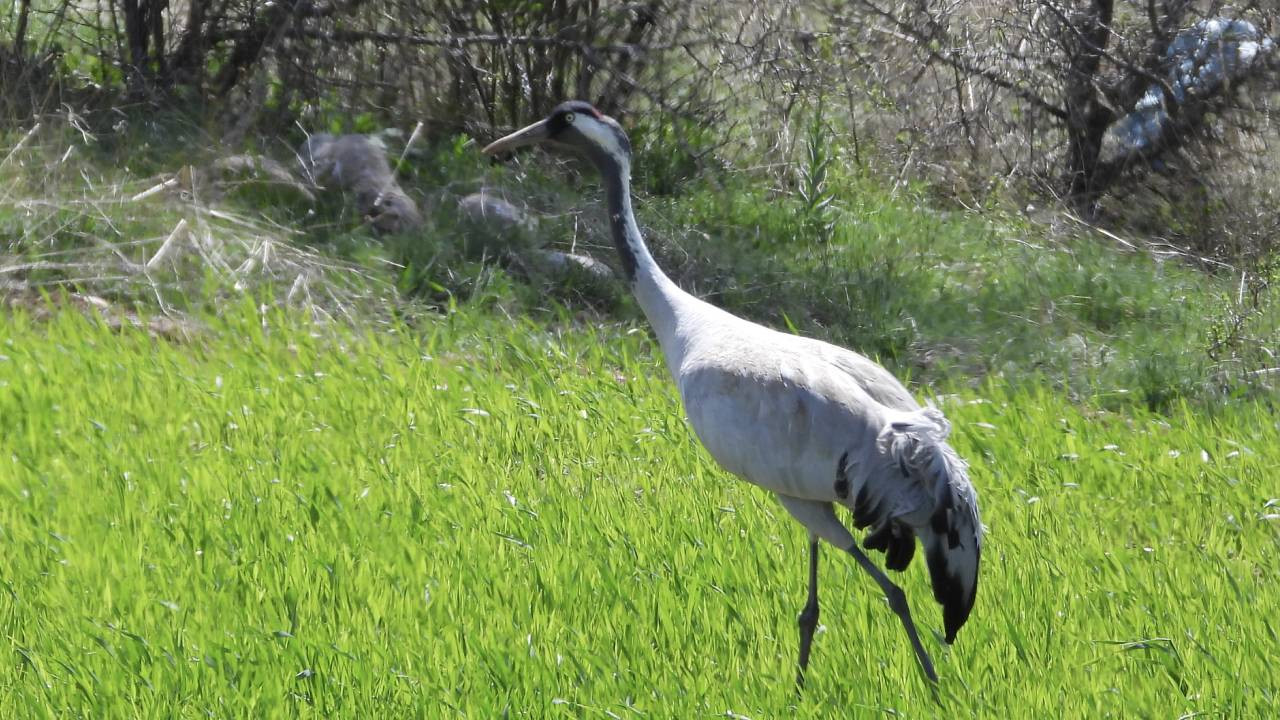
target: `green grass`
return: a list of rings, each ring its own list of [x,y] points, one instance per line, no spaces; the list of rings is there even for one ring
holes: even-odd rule
[[[939,209],[925,187],[896,188],[838,158],[827,170],[824,189],[831,201],[816,221],[796,191],[774,186],[774,178],[746,171],[712,172],[684,181],[677,192],[637,195],[636,212],[659,261],[682,286],[740,315],[777,327],[789,327],[859,349],[900,372],[928,382],[983,381],[991,377],[1032,385],[1047,383],[1074,398],[1092,398],[1113,408],[1134,403],[1165,412],[1184,400],[1216,402],[1219,397],[1258,389],[1253,371],[1272,367],[1280,338],[1280,308],[1263,289],[1255,303],[1240,293],[1240,272],[1203,273],[1182,260],[1161,260],[1079,227],[1053,230],[998,207],[980,212]],[[429,190],[449,186],[459,194],[487,186],[547,218],[524,242],[590,253],[608,262],[614,259],[595,170],[553,153],[529,153],[498,167],[481,165],[473,147],[458,142],[434,147],[414,168],[410,181]],[[521,313],[556,312],[562,302],[581,308],[582,291],[552,278],[522,278],[510,284],[492,267],[495,250],[478,242],[475,229],[455,221],[451,199],[440,200],[422,233],[390,239],[384,251],[409,268],[403,288],[438,299],[502,298]],[[586,298],[618,319],[640,320],[639,311],[615,290],[606,297]],[[636,166],[636,187],[644,189],[655,158]],[[1233,340],[1213,357],[1207,351],[1224,332]]]
[[[1126,250],[1110,236],[1040,226],[994,201],[983,212],[940,208],[923,186],[891,187],[832,148],[820,188],[805,190],[823,209],[816,216],[789,184],[796,174],[716,168],[675,171],[645,130],[637,129],[636,187],[638,216],[661,263],[682,286],[744,317],[855,347],[895,370],[928,383],[997,382],[1041,386],[1115,409],[1132,404],[1167,412],[1186,400],[1205,407],[1235,395],[1265,391],[1280,348],[1280,305],[1271,298],[1277,274],[1262,265],[1247,273],[1249,293],[1239,271],[1201,272],[1182,260],[1159,261],[1147,252]],[[342,287],[342,305],[366,295],[341,259],[401,291],[442,307],[468,303],[547,320],[568,307],[591,320],[638,322],[640,315],[622,283],[571,281],[539,269],[526,252],[531,245],[588,253],[609,263],[614,259],[596,172],[562,156],[535,152],[495,165],[466,137],[423,139],[401,167],[400,178],[421,205],[427,223],[420,231],[377,239],[333,196],[313,207],[283,202],[253,183],[216,201],[212,208],[172,193],[132,199],[184,164],[205,167],[212,153],[179,154],[173,146],[202,146],[202,130],[191,121],[163,114],[88,141],[67,127],[53,125],[36,134],[0,174],[0,265],[37,265],[16,279],[95,294],[114,301],[195,310],[242,291],[291,295],[298,277],[326,276],[313,284],[322,305],[326,288]],[[528,208],[543,221],[515,237],[483,232],[459,216],[456,200],[483,187]],[[182,219],[191,230],[159,266],[140,272]],[[286,160],[284,139],[261,139],[259,149]]]
[[[822,618],[806,695],[792,693],[796,614],[803,600],[804,533],[766,494],[719,472],[693,439],[647,335],[622,327],[570,330],[465,311],[409,329],[385,326],[327,335],[287,318],[232,310],[193,345],[162,344],[134,331],[116,335],[68,313],[40,325],[17,315],[0,324],[0,715],[28,717],[629,717],[790,716],[879,717],[891,711],[911,717],[1266,717],[1280,701],[1272,657],[1280,637],[1280,526],[1273,518],[1280,454],[1274,408],[1257,401],[1226,402],[1207,414],[1176,404],[1164,415],[1072,405],[1056,394],[995,384],[945,397],[957,447],[971,462],[989,532],[977,608],[950,651],[939,640],[940,616],[919,563],[900,576],[943,678],[935,704],[892,613],[851,561],[828,549],[823,559]]]

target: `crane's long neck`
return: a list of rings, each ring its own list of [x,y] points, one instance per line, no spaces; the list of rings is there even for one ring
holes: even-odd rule
[[[677,287],[660,268],[649,251],[640,232],[632,210],[630,187],[630,168],[628,159],[605,156],[596,159],[605,185],[612,234],[625,274],[642,309],[653,328],[664,350],[669,356],[673,349],[679,306],[692,297]]]

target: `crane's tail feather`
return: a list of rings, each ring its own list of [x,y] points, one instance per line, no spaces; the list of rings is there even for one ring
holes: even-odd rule
[[[914,478],[933,492],[936,508],[927,525],[918,529],[925,552],[935,598],[943,606],[946,642],[952,643],[958,631],[967,620],[975,602],[983,531],[979,514],[976,491],[968,480],[967,465],[946,442],[951,427],[941,412],[932,407],[898,417],[887,425],[878,438],[878,447],[897,462],[904,475]]]
[[[908,567],[915,554],[916,536],[910,527],[888,518],[871,531],[863,541],[863,548],[884,552],[886,556],[885,566],[890,570],[901,571]]]

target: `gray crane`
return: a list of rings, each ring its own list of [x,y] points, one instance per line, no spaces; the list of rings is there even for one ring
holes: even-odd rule
[[[546,118],[493,142],[482,151],[489,156],[538,143],[582,152],[599,170],[606,192],[611,230],[625,277],[653,329],[697,437],[722,468],[770,492],[809,531],[808,598],[799,616],[800,643],[796,682],[802,688],[819,613],[818,590],[819,539],[847,552],[875,580],[903,625],[925,675],[935,683],[938,675],[920,640],[903,591],[870,560],[834,512],[835,503],[850,509],[857,529],[870,528],[862,546],[884,552],[889,570],[905,570],[914,555],[917,535],[924,547],[935,599],[942,605],[946,643],[952,643],[974,606],[983,531],[975,491],[967,476],[967,465],[946,442],[950,425],[939,410],[921,407],[894,375],[864,356],[824,342],[779,332],[740,318],[684,292],[660,269],[644,242],[632,211],[630,187],[631,147],[621,126],[586,102],[570,101],[557,106]]]

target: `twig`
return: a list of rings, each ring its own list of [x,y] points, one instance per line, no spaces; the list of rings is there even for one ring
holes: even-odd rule
[[[4,167],[9,161],[35,134],[41,128],[41,123],[37,122],[22,138],[17,144],[13,146],[0,163],[0,168]]]
[[[145,265],[146,270],[154,269],[170,251],[179,237],[184,235],[187,227],[187,221],[183,217]]]
[[[397,161],[394,170],[399,170],[408,152],[413,144],[419,136],[424,124],[422,121],[418,121],[415,127],[405,145]],[[373,208],[378,208],[383,200],[385,192],[390,185],[380,189],[373,203]]]
[[[651,46],[631,43],[616,43],[596,45],[587,42],[535,35],[482,34],[447,37],[359,30],[321,30],[313,28],[291,28],[283,33],[283,37],[321,40],[333,43],[357,43],[364,42],[454,48],[475,45],[519,45],[542,48],[555,48],[634,56],[649,53],[714,44],[714,40],[710,38],[698,41],[690,41]],[[242,39],[248,31],[232,31],[210,35],[211,42]]]
[[[981,77],[991,84],[1004,89],[1034,105],[1043,111],[1061,120],[1069,119],[1066,111],[1027,89],[989,69],[977,67],[951,53],[937,50],[926,36],[918,29],[905,22],[891,12],[880,7],[869,0],[861,0],[861,4],[871,10],[871,12],[896,26],[900,32],[875,26],[870,29],[887,34],[915,46],[930,58],[959,69],[963,72]]]
[[[418,121],[408,140],[407,140],[397,161],[396,169],[399,169],[411,147],[419,136],[424,125],[423,121]]]
[[[1206,264],[1234,270],[1233,266],[1227,263],[1190,253],[1166,243],[1145,243],[1147,249],[1152,252],[1160,252],[1157,248],[1164,247],[1169,249],[1162,251],[1165,255],[1176,256]],[[1071,212],[1063,212],[1065,217],[1089,229],[1097,232],[1119,243],[1132,250],[1137,251],[1138,247],[1134,244],[1120,237],[1114,233]]]
[[[131,202],[137,202],[152,196],[168,188],[175,187],[178,183],[177,177],[173,177],[149,188],[129,198]]]

